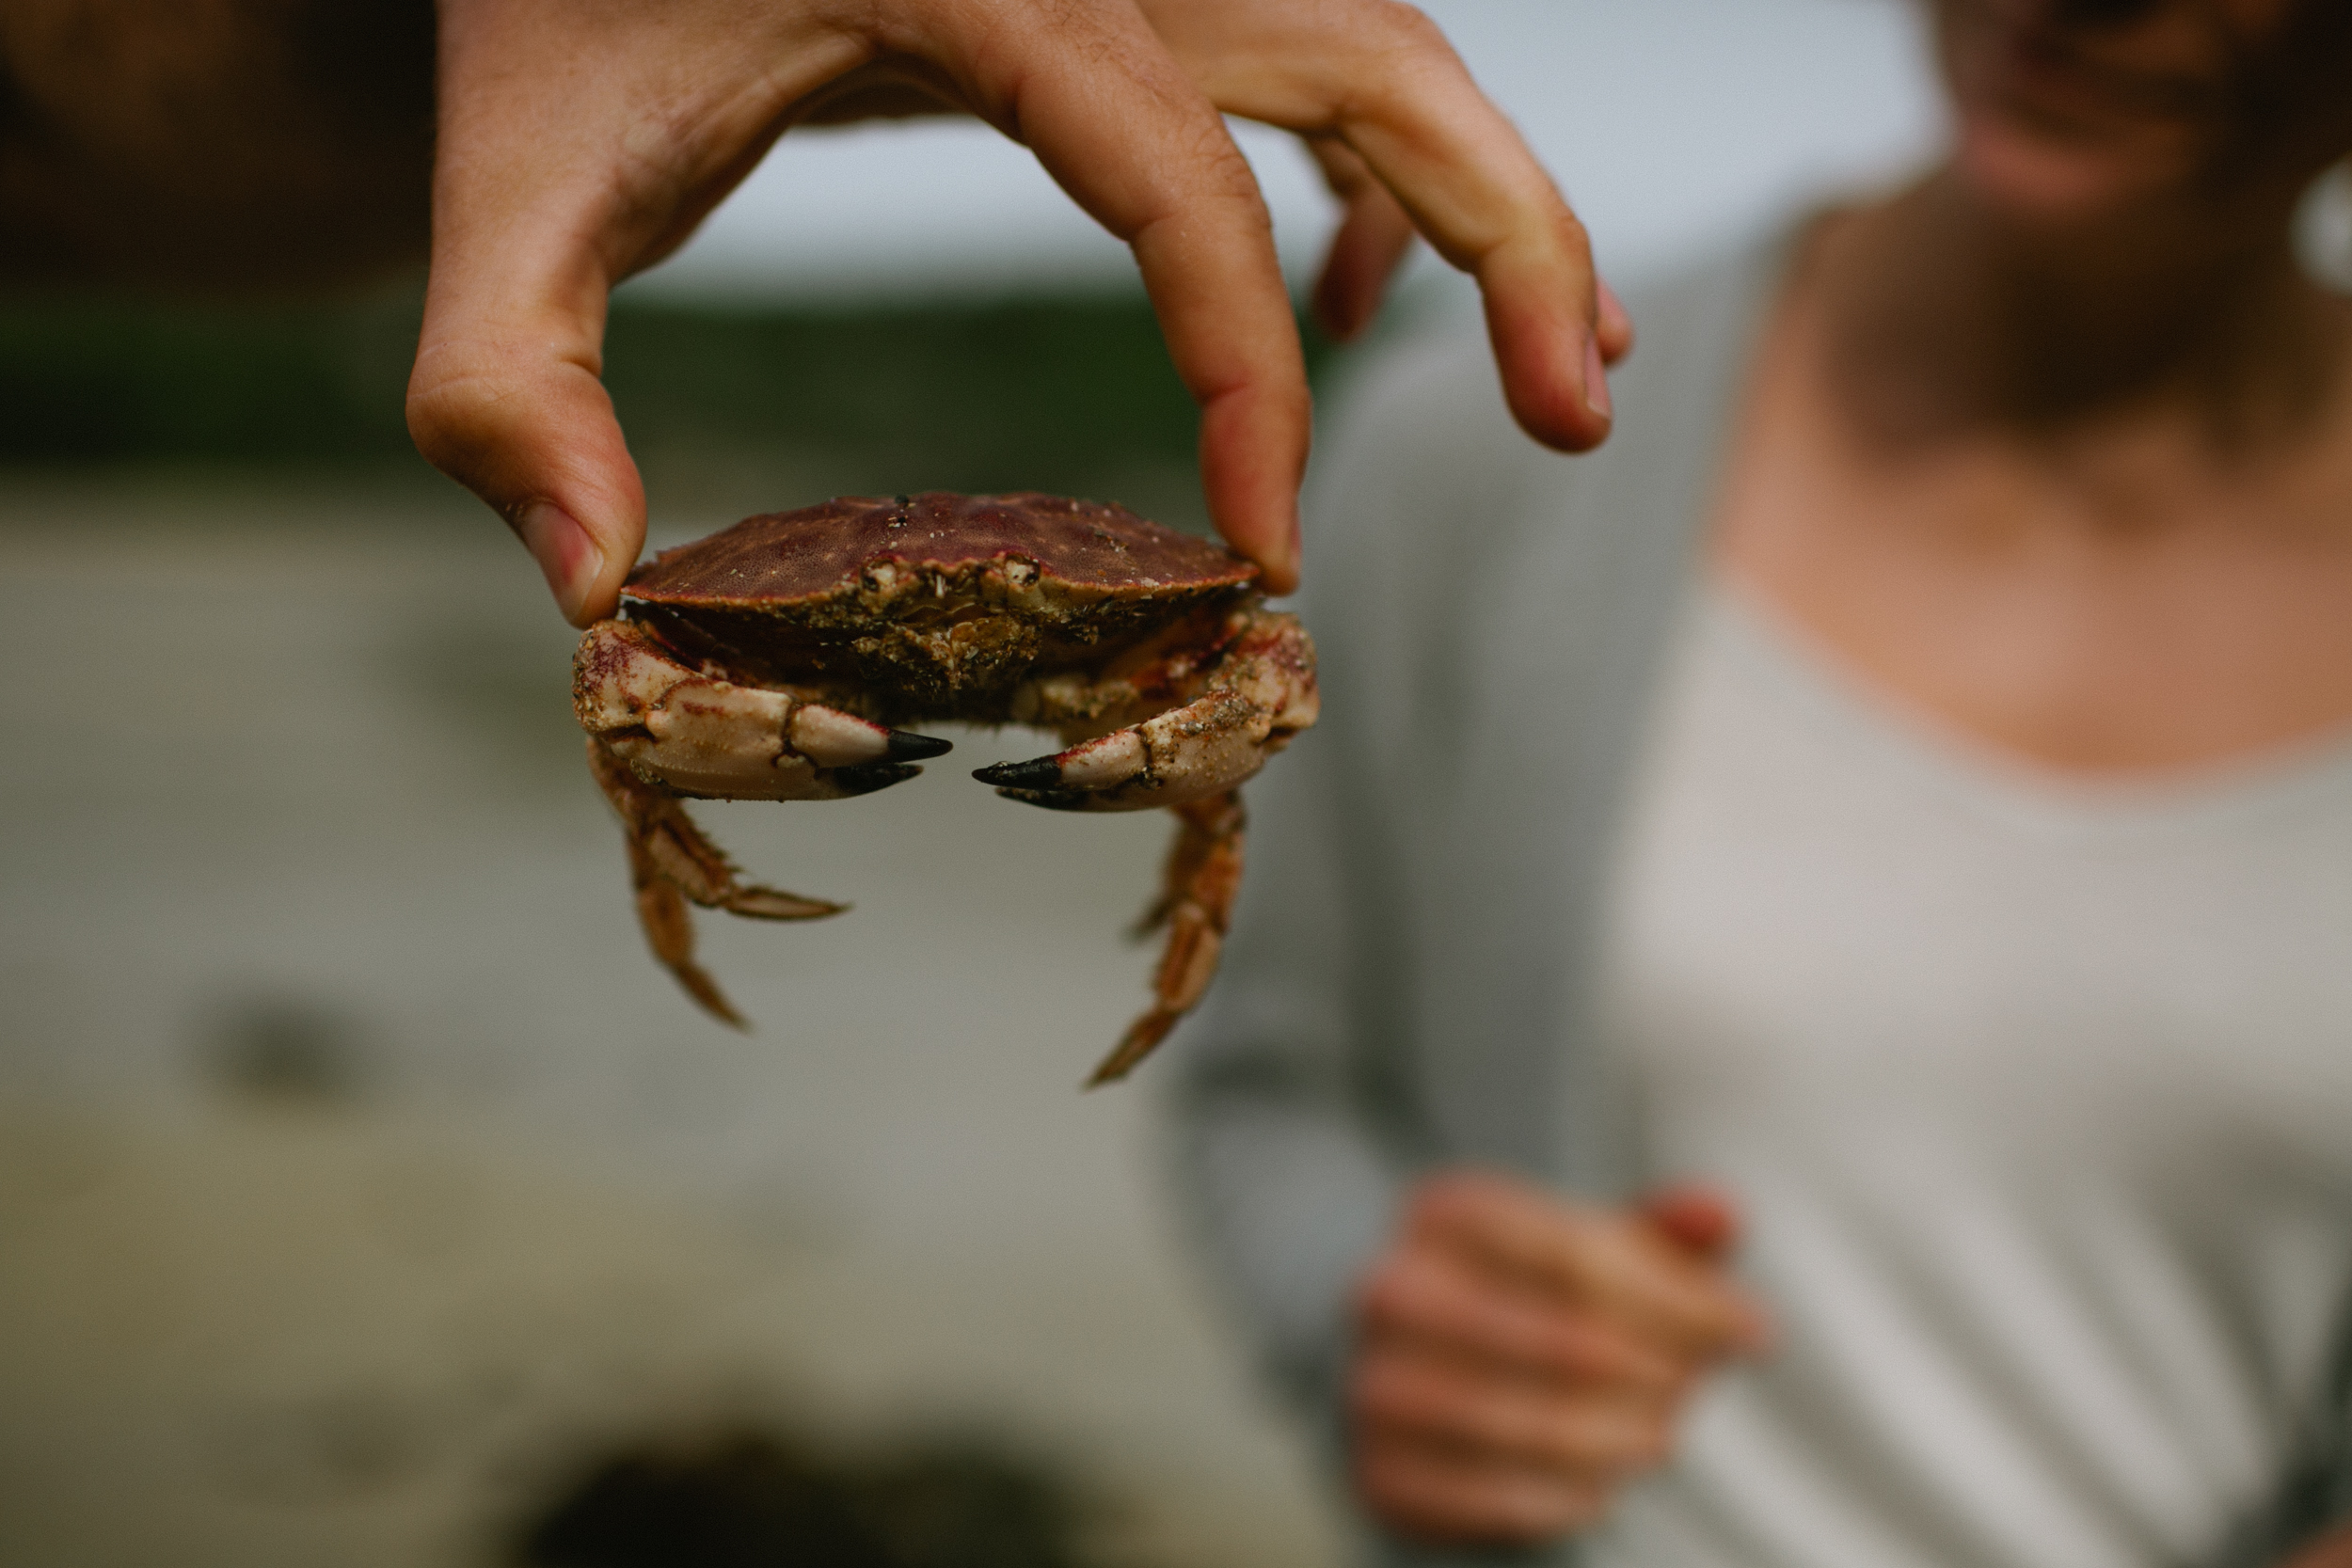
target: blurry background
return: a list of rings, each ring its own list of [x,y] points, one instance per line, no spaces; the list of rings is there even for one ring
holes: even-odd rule
[[[409,453],[399,408],[418,301],[413,282],[356,302],[265,307],[0,300],[0,596],[15,674],[0,799],[0,1563],[392,1564],[605,1560],[563,1555],[589,1519],[658,1519],[688,1493],[829,1546],[823,1562],[1316,1566],[1342,1554],[1320,1481],[1255,1397],[1154,1183],[1152,1075],[1083,1098],[1076,1083],[1141,1000],[1149,957],[1119,937],[1151,883],[1165,825],[1022,812],[963,777],[1034,743],[977,735],[915,784],[838,806],[713,807],[705,817],[758,876],[859,905],[844,920],[787,929],[704,920],[707,956],[760,1029],[746,1039],[705,1022],[652,965],[632,923],[618,837],[583,772],[565,698],[570,635],[503,530]],[[840,492],[1036,487],[1111,499],[1196,527],[1191,418],[1124,261],[1015,147],[945,123],[790,136],[687,253],[625,291],[613,315],[609,378],[648,479],[658,544]],[[1907,6],[1882,0],[1444,0],[1430,8],[1563,178],[1621,279],[1730,232],[1810,191],[1899,171],[1936,136]],[[1279,137],[1249,135],[1295,275],[1309,274],[1327,219],[1305,159]]]

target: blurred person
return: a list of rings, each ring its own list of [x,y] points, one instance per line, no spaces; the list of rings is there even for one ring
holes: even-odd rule
[[[2352,309],[2299,269],[2291,234],[2299,198],[2352,145],[2352,7],[2336,0],[1931,0],[1957,137],[1942,165],[1897,195],[1815,215],[1629,299],[1644,344],[1616,382],[1619,430],[1604,451],[1568,463],[1518,437],[1481,358],[1442,331],[1403,343],[1359,374],[1310,510],[1325,722],[1253,789],[1256,856],[1220,983],[1180,1057],[1176,1154],[1197,1221],[1274,1374],[1320,1414],[1383,1562],[1576,1561],[1602,1568],[1968,1568],[2352,1564]]]
[[[1626,351],[1626,325],[1595,277],[1583,233],[1543,170],[1421,12],[1387,0],[13,0],[0,10],[0,279],[268,288],[319,284],[431,251],[424,321],[406,411],[421,450],[495,508],[533,552],[565,616],[581,625],[609,614],[644,542],[645,498],[598,374],[607,299],[612,286],[674,252],[791,124],[913,113],[968,112],[1025,144],[1075,201],[1130,245],[1202,421],[1201,470],[1211,519],[1279,590],[1295,583],[1295,498],[1311,425],[1303,361],[1263,201],[1219,113],[1263,120],[1306,136],[1346,206],[1317,300],[1326,324],[1343,334],[1360,328],[1417,229],[1482,284],[1513,405],[1533,436],[1573,451],[1597,445],[1610,425],[1602,364]]]

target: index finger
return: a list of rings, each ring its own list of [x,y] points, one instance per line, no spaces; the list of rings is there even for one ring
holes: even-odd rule
[[[1474,1265],[1516,1281],[1521,1289],[1588,1307],[1644,1341],[1692,1358],[1708,1359],[1760,1348],[1769,1333],[1762,1315],[1722,1270],[1669,1243],[1650,1227],[1615,1213],[1571,1205],[1524,1184],[1489,1177],[1461,1177],[1429,1190],[1415,1209],[1413,1221]]]
[[[1603,366],[1630,346],[1630,329],[1621,312],[1603,301],[1584,229],[1508,119],[1484,96],[1436,24],[1410,6],[1377,0],[1351,5],[1220,5],[1148,0],[1153,21],[1221,109],[1303,134],[1337,135],[1363,159],[1442,256],[1478,279],[1508,401],[1518,421],[1540,441],[1570,451],[1585,451],[1606,438],[1613,417]]]
[[[1062,8],[1025,40],[1016,73],[1009,62],[967,80],[976,104],[1028,145],[1066,193],[1131,248],[1159,319],[1174,367],[1201,410],[1200,461],[1203,486],[1213,522],[1238,552],[1261,564],[1268,592],[1285,593],[1296,584],[1296,510],[1312,420],[1303,356],[1260,189],[1216,109],[1177,65],[1137,11],[1120,4]],[[988,52],[966,47],[959,57],[987,60]]]

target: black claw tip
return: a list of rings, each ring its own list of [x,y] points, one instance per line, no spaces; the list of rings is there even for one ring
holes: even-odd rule
[[[1000,787],[997,792],[1004,798],[1051,810],[1065,811],[1081,811],[1089,809],[1090,798],[1083,791],[1060,789],[1026,789]]]
[[[895,729],[890,732],[888,746],[888,759],[893,762],[917,761],[942,755],[952,750],[952,743],[947,740]]]
[[[1052,757],[994,765],[975,770],[972,776],[982,783],[1007,789],[1034,790],[1052,789],[1059,785],[1061,778],[1060,767]]]
[[[920,768],[889,762],[836,768],[833,770],[833,780],[846,795],[856,796],[878,791],[917,776],[921,771]]]

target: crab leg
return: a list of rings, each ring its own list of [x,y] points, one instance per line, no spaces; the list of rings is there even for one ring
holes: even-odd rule
[[[695,940],[690,906],[675,885],[662,876],[644,847],[633,838],[627,845],[639,919],[653,953],[691,998],[710,1015],[736,1029],[749,1033],[749,1022],[733,1006],[712,977],[693,958]]]
[[[1178,1021],[1200,1000],[1216,971],[1232,903],[1242,879],[1245,815],[1238,791],[1230,792],[1174,807],[1180,829],[1166,862],[1161,894],[1143,918],[1139,934],[1165,925],[1168,935],[1154,979],[1152,1006],[1131,1025],[1116,1048],[1096,1069],[1087,1084],[1088,1088],[1121,1079],[1163,1040]]]
[[[657,957],[707,1012],[740,1029],[748,1025],[694,958],[690,902],[748,917],[781,920],[819,919],[848,907],[740,882],[727,857],[698,830],[678,798],[834,800],[873,792],[919,774],[911,760],[946,752],[949,742],[897,731],[825,704],[803,689],[739,684],[683,664],[643,626],[611,619],[590,627],[574,657],[574,711],[588,734],[591,771],[624,822],[640,920]]]
[[[1008,798],[1051,809],[1096,811],[1172,807],[1222,795],[1256,773],[1267,759],[1316,721],[1317,694],[1311,644],[1295,616],[1252,608],[1237,616],[1221,655],[1202,678],[1189,683],[1199,693],[1192,700],[1142,721],[1085,740],[1053,755],[978,769],[973,775]],[[1065,699],[1073,717],[1088,711],[1085,692]],[[1039,719],[1051,723],[1057,715],[1044,711]]]
[[[639,917],[655,956],[705,1010],[739,1030],[750,1027],[713,980],[693,959],[694,937],[688,901],[748,917],[775,920],[817,919],[843,911],[848,906],[740,882],[729,859],[703,834],[676,798],[644,780],[599,736],[590,736],[587,750],[592,773],[623,821]]]
[[[1051,809],[1094,811],[1170,807],[1180,821],[1165,869],[1162,892],[1142,923],[1145,932],[1165,924],[1168,933],[1154,980],[1154,1001],[1089,1079],[1089,1087],[1123,1078],[1200,999],[1216,972],[1229,915],[1242,875],[1244,814],[1237,787],[1317,718],[1317,693],[1311,643],[1295,617],[1251,606],[1233,614],[1195,667],[1183,648],[1169,649],[1166,671],[1139,670],[1039,690],[1035,720],[1084,735],[1098,715],[1131,711],[1148,689],[1192,699],[1152,717],[1080,742],[1055,755],[980,769],[974,775],[1011,799]]]

